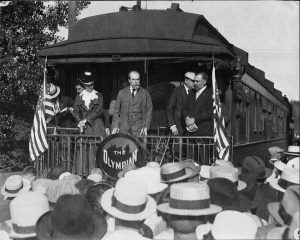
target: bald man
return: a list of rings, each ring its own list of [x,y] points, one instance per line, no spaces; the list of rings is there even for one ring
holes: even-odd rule
[[[113,116],[112,127],[112,134],[118,133],[118,132],[131,134],[137,137],[146,135],[149,128],[152,116],[152,101],[149,92],[140,86],[140,74],[136,71],[131,71],[128,75],[129,86],[119,91],[115,105]]]

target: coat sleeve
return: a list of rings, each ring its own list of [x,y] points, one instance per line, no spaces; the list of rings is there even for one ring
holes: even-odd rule
[[[92,125],[94,121],[97,117],[101,117],[103,110],[103,97],[102,93],[98,93],[97,96],[98,94],[98,103],[96,104],[94,104],[93,108],[90,113],[86,118],[87,122],[88,122]]]
[[[152,100],[150,95],[148,91],[146,91],[146,119],[145,126],[148,130],[150,127],[150,125],[152,117],[152,113],[153,109]]]
[[[196,126],[202,122],[209,121],[213,119],[213,100],[210,93],[209,95],[208,93],[207,97],[205,107],[202,111],[198,113],[195,119]]]
[[[175,88],[172,93],[169,101],[167,107],[167,116],[169,127],[170,127],[176,124],[175,122],[174,115],[174,110],[176,106],[176,100],[177,92],[177,88]]]
[[[73,108],[73,112],[72,113],[77,122],[81,121],[81,116],[79,104],[79,96],[76,96],[75,101]]]
[[[187,97],[185,101],[184,102],[182,111],[182,115],[184,120],[186,119],[186,117],[190,115],[190,107],[191,103],[190,105],[191,97],[191,92]]]
[[[119,91],[116,102],[115,103],[113,115],[112,126],[112,128],[119,128],[120,113],[121,109],[121,91]]]

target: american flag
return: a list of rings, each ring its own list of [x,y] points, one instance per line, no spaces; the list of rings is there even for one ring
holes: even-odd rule
[[[53,118],[55,114],[55,110],[53,101],[48,97],[50,95],[45,94],[44,104],[45,110],[45,118],[46,120],[49,119],[51,120]],[[49,86],[51,85],[47,84],[46,87],[46,93],[49,93]]]
[[[29,144],[29,148],[30,156],[32,160],[33,161],[41,155],[44,151],[48,149],[48,145],[46,137],[47,132],[45,116],[45,108],[43,103],[44,87],[44,85],[41,89],[38,100],[34,117],[32,129],[31,127],[31,134]]]
[[[217,85],[215,73],[215,67],[213,63],[212,77],[213,95],[213,108],[214,128],[214,142],[217,152],[219,160],[220,159],[222,159],[228,161],[229,159],[229,143],[226,134],[224,117],[222,116],[222,112],[221,105],[219,97]]]

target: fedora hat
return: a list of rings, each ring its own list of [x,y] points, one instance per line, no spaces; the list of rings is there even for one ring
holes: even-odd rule
[[[296,157],[292,159],[287,162],[287,164],[286,164],[281,161],[276,161],[274,164],[274,168],[275,166],[278,170],[282,171],[283,169],[288,167],[293,168],[299,169],[300,157]]]
[[[60,87],[57,86],[52,83],[48,83],[50,84],[47,84],[46,93],[46,98],[51,99],[56,98],[60,93]]]
[[[221,206],[223,210],[234,210],[238,211],[245,212],[255,207],[256,207],[255,203],[238,192],[236,186],[231,180],[224,178],[212,178],[214,179],[209,179],[207,182],[208,185],[210,190],[210,194],[211,202],[216,205]]]
[[[40,192],[41,193],[46,194],[47,190],[48,187],[52,184],[53,180],[49,179],[45,179],[42,178],[38,179],[34,181],[33,180],[32,187],[32,191],[36,192]]]
[[[156,212],[156,203],[154,199],[148,195],[147,190],[147,186],[142,182],[137,182],[131,178],[124,177],[118,180],[116,184],[115,188],[109,189],[103,193],[101,200],[101,205],[104,210],[111,215],[119,219],[130,221],[134,221],[143,220],[150,216]]]
[[[107,223],[101,215],[94,213],[91,207],[85,197],[81,195],[71,195],[67,194],[60,197],[57,202],[53,210],[48,212],[41,216],[36,225],[36,231],[38,239],[48,239],[46,240],[55,239],[76,239],[80,240],[87,239],[101,239],[105,234],[107,230]]]
[[[269,212],[278,223],[282,226],[291,224],[293,215],[294,213],[300,210],[299,206],[300,204],[300,193],[299,186],[290,186],[285,192],[281,201],[282,202],[273,202],[268,204],[267,207]]]
[[[241,170],[242,174],[255,174],[257,180],[263,180],[271,176],[272,172],[273,171],[269,168],[266,168],[264,161],[259,157],[257,156],[247,156],[243,161]]]
[[[238,179],[238,169],[234,167],[226,166],[212,166],[209,170],[210,175],[210,179],[217,178],[225,178],[230,180],[234,183],[237,188],[238,191],[245,189],[247,185],[245,182]]]
[[[221,211],[222,209],[221,207],[213,204],[211,204],[209,188],[207,184],[203,183],[187,182],[189,183],[178,183],[171,185],[170,192],[170,198],[168,203],[163,203],[158,206],[158,211],[169,214],[173,215],[188,216],[198,216],[215,214]]]
[[[231,210],[227,210],[221,212],[216,215],[215,219],[211,228],[211,233],[214,239],[255,239],[257,229],[257,225],[255,221],[249,216],[247,214],[236,211]]]
[[[167,163],[161,166],[161,171],[160,171],[162,182],[169,183],[181,181],[185,179],[191,178],[196,173],[194,172],[199,171],[192,168],[184,166],[184,165],[179,162],[175,162],[171,163]]]
[[[29,191],[31,186],[30,185],[28,181],[23,181],[22,177],[19,175],[11,175],[6,179],[4,184],[1,189],[1,192],[3,196],[8,197],[15,197],[25,192]]]
[[[163,183],[161,183],[161,179],[160,172],[159,172],[152,168],[146,167],[141,167],[143,168],[138,168],[140,169],[130,171],[125,174],[125,177],[133,177],[138,181],[142,181],[146,184],[148,192],[148,194],[154,194],[160,192],[161,192],[167,188],[168,186],[167,184]]]
[[[280,177],[273,180],[269,182],[270,186],[275,189],[281,192],[285,192],[288,186],[296,185],[299,187],[300,182],[299,177],[299,169],[287,167],[283,169]]]
[[[298,156],[300,156],[300,146],[293,145],[289,145],[291,146],[288,146],[288,150],[284,152],[285,155]]]
[[[7,225],[11,228],[11,231],[8,235],[12,238],[25,238],[32,237],[36,236],[35,229],[36,222],[38,221],[39,217],[50,210],[48,201],[45,195],[37,192],[27,192],[20,195],[13,199],[10,205],[10,209],[11,219],[6,221]]]

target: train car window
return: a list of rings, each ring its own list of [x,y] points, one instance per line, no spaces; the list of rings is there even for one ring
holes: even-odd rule
[[[245,103],[245,111],[246,129],[245,128],[246,132],[245,132],[246,134],[246,142],[250,142],[250,108],[249,103]]]

